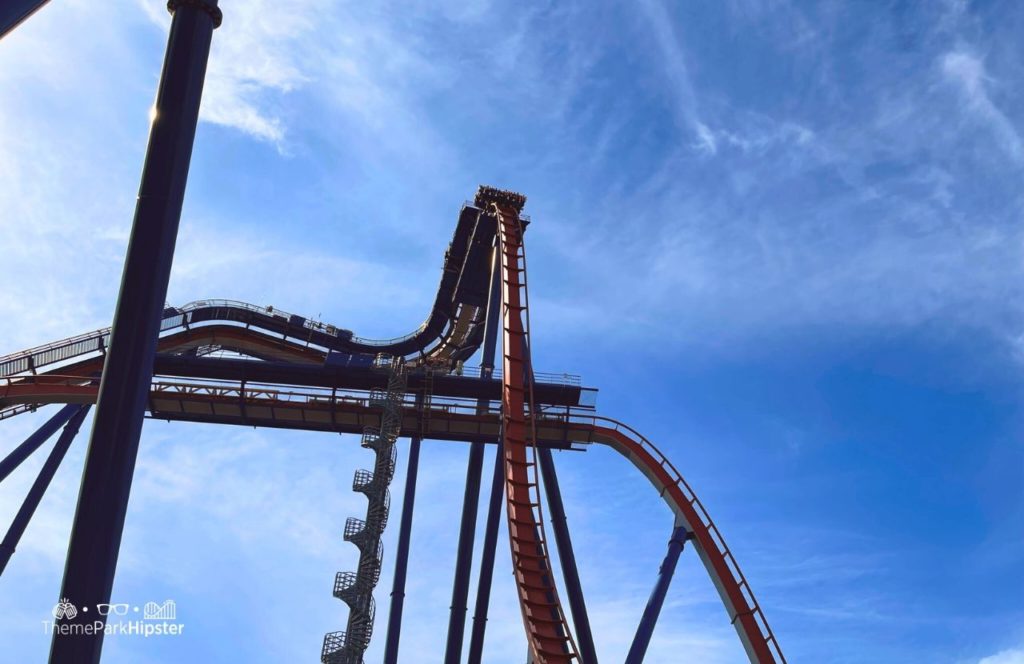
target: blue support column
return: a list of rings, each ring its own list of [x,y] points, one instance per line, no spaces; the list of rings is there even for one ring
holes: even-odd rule
[[[28,18],[36,11],[48,2],[48,0],[3,0],[0,4],[0,39]]]
[[[676,567],[680,555],[684,547],[685,541],[691,536],[685,527],[680,526],[675,529],[669,542],[667,554],[659,570],[659,575],[644,612],[625,662],[627,664],[642,664],[645,655]]]
[[[536,452],[541,473],[555,541],[557,547],[570,608],[572,615],[582,664],[598,664],[591,628],[577,568],[566,516],[551,452],[549,448],[538,448]]]
[[[496,451],[485,530],[479,580],[468,655],[468,664],[481,664],[492,581],[495,556],[504,495],[504,458],[503,443],[499,441]]]
[[[405,592],[405,589],[415,495],[421,441],[419,437],[413,437],[410,442],[409,458],[405,484],[399,534],[396,553],[396,565],[392,587],[390,607],[387,626],[385,650],[383,660],[384,664],[397,664],[397,659]],[[421,398],[418,403],[422,404]]]
[[[469,585],[480,489],[484,447],[484,443],[474,441],[471,445],[468,462],[458,545],[447,641],[444,659],[445,664],[460,664],[461,655],[465,626]]]
[[[77,433],[90,407],[89,405],[71,406],[76,410],[65,426],[62,433],[36,478],[0,545],[0,575],[2,575],[37,507]]]
[[[470,449],[457,555],[450,616],[444,660],[445,664],[459,664],[462,656],[472,558],[483,462],[484,444],[480,442],[473,442]],[[492,376],[501,311],[500,268],[498,262],[497,245],[492,253],[490,290],[485,321],[485,336],[481,362],[481,376],[485,378]],[[490,405],[486,400],[478,400],[478,412],[485,412]]]
[[[82,406],[76,405],[67,405],[45,423],[22,443],[8,454],[0,463],[0,483],[26,459],[51,437],[54,433],[68,422]]]
[[[176,241],[213,31],[221,22],[217,0],[169,0],[168,5],[173,17],[155,104],[148,145],[109,346],[101,380],[95,418],[89,444],[69,546],[61,596],[77,606],[109,603],[152,375],[154,357]],[[101,627],[87,634],[53,635],[50,664],[94,664],[100,660],[104,631]],[[103,622],[106,617],[97,615],[94,620]]]

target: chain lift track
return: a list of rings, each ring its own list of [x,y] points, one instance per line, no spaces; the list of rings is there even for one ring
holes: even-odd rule
[[[580,659],[557,594],[540,515],[539,473],[529,439],[526,412],[526,398],[531,378],[526,356],[529,339],[522,319],[526,308],[526,274],[522,239],[523,223],[518,217],[526,198],[518,194],[482,187],[476,197],[476,204],[494,216],[498,224],[499,250],[502,286],[503,350],[503,412],[502,423],[507,515],[511,552],[521,611],[533,660],[539,664],[561,664]]]

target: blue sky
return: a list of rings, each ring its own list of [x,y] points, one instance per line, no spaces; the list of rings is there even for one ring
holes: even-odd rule
[[[424,317],[460,203],[485,182],[528,194],[533,342],[539,370],[575,372],[600,390],[600,413],[628,422],[662,447],[701,494],[756,590],[791,662],[1003,664],[1024,663],[1024,453],[1020,402],[1024,359],[1023,47],[1024,9],[1012,2],[855,3],[734,0],[719,3],[671,2],[450,3],[224,0],[225,23],[216,33],[169,299],[234,298],[317,316],[373,338],[405,333]],[[370,462],[353,437],[147,422],[115,591],[115,601],[177,600],[186,635],[162,640],[108,638],[104,662],[314,661],[323,633],[344,627],[345,608],[329,595],[334,571],[353,567],[355,550],[339,538],[344,517],[362,512],[363,501],[348,490],[352,471]],[[161,2],[60,0],[0,43],[0,261],[9,280],[0,292],[0,354],[110,324],[169,19]],[[622,661],[671,529],[671,517],[640,475],[606,449],[557,457],[602,661]],[[431,441],[424,446],[402,662],[436,662],[442,649],[467,448]],[[84,447],[78,440],[0,585],[0,662],[42,662],[49,644],[40,627],[57,593]],[[649,661],[741,662],[742,650],[693,552],[683,557]],[[487,662],[520,661],[524,651],[505,542],[500,546]],[[42,455],[0,486],[0,515],[13,516]],[[2,424],[9,446],[41,422],[26,416]],[[383,588],[389,588],[395,532],[388,532]],[[404,481],[404,443],[395,486]],[[369,656],[380,658],[382,630]]]

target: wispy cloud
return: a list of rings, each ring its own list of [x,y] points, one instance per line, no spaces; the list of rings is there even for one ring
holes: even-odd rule
[[[779,52],[775,41],[764,47],[779,60],[741,71],[743,76],[773,76],[785,84],[795,75],[807,89],[776,100],[778,106],[742,106],[728,96],[729,81],[716,81],[715,90],[695,91],[687,60],[700,57],[702,46],[718,53],[697,35],[680,36],[686,26],[654,0],[643,5],[653,53],[648,63],[653,71],[663,71],[685,138],[659,143],[660,159],[645,161],[643,176],[626,166],[616,184],[597,193],[600,204],[587,207],[587,224],[568,223],[555,231],[554,243],[573,265],[562,277],[585,273],[588,287],[600,291],[601,307],[554,298],[539,301],[558,322],[617,336],[659,334],[727,352],[743,352],[804,325],[825,326],[840,338],[893,326],[916,330],[933,325],[949,334],[985,332],[1005,355],[1015,351],[1024,314],[1019,297],[1021,231],[1015,221],[1021,209],[1003,161],[1019,159],[1021,140],[1009,116],[996,105],[998,85],[974,50],[951,46],[963,16],[943,13],[934,25],[892,25],[897,19],[886,14],[866,23],[864,48],[839,52],[833,35],[844,18],[822,10],[812,52]],[[978,150],[973,132],[950,132],[949,127],[967,119],[995,133],[1004,152]],[[760,14],[784,10],[788,3],[739,3],[735,10]],[[991,185],[1000,192],[977,208],[973,193]],[[828,85],[817,83],[818,61],[831,62]],[[856,88],[846,99],[833,93],[844,86]],[[843,80],[852,71],[862,72],[866,79]],[[630,233],[623,233],[621,219],[629,219]],[[609,268],[595,272],[586,268],[595,263]],[[943,84],[936,86],[936,59]],[[743,87],[736,97],[751,99]]]
[[[283,149],[286,133],[283,120],[273,109],[278,98],[308,83],[310,79],[306,71],[315,65],[303,46],[310,40],[316,26],[315,18],[331,8],[318,0],[294,0],[287,2],[271,2],[259,0],[225,6],[226,21],[214,34],[201,111],[201,120],[237,129],[257,139],[267,141]],[[140,5],[151,19],[164,30],[170,24],[170,17],[159,4],[142,1]]]
[[[965,109],[978,120],[990,128],[1002,149],[1017,163],[1024,161],[1024,145],[1016,128],[1009,118],[995,104],[990,97],[989,90],[994,81],[986,70],[984,60],[977,54],[965,48],[960,48],[944,54],[940,60],[942,72],[946,79],[956,86],[962,97]]]
[[[1021,348],[1022,237],[1017,179],[1021,148],[1006,57],[1016,42],[1005,34],[983,56],[963,27],[974,7],[957,0],[936,28],[917,14],[843,12],[834,2],[819,10],[774,0],[742,0],[690,9],[685,17],[664,0],[632,5],[573,2],[529,9],[489,2],[435,6],[265,1],[224,4],[225,24],[216,32],[202,120],[223,127],[197,142],[191,180],[169,299],[231,296],[330,319],[368,336],[399,334],[418,324],[429,301],[457,203],[481,180],[498,179],[530,193],[534,329],[545,347],[573,348],[571,369],[593,374],[613,366],[629,366],[604,387],[603,405],[618,412],[632,402],[648,424],[672,412],[661,438],[674,441],[688,418],[664,372],[683,343],[699,346],[701,361],[773,353],[778,337],[803,351],[810,342],[842,346],[929,326],[945,335],[968,332],[971,352],[988,352],[993,334]],[[167,654],[111,643],[111,661],[296,661],[314,656],[323,631],[341,627],[345,608],[328,594],[333,571],[352,565],[353,550],[338,535],[343,519],[362,507],[347,488],[352,469],[368,462],[349,438],[149,423],[146,427],[117,592],[176,594],[207,633]],[[161,2],[127,2],[53,5],[0,47],[0,262],[14,282],[0,292],[0,354],[110,323],[168,18]],[[913,661],[913,657],[882,657],[862,642],[864,623],[910,614],[897,595],[933,597],[887,587],[880,575],[930,563],[886,544],[797,536],[791,525],[815,518],[795,506],[782,523],[740,522],[740,515],[778,510],[780,488],[758,492],[766,469],[747,467],[762,438],[785,445],[785,434],[766,426],[733,463],[721,464],[718,447],[684,437],[674,444],[741,561],[787,649],[826,653],[807,661]],[[634,469],[602,464],[593,449],[560,467],[599,648],[613,660],[625,653],[662,555],[670,516]],[[466,448],[430,442],[421,470],[402,662],[435,662],[444,640],[453,558]],[[21,645],[56,592],[84,446],[78,441],[17,555],[2,603],[4,641]],[[706,663],[739,661],[743,654],[705,571],[688,551],[652,646],[651,660],[672,661],[681,650]],[[505,540],[501,540],[487,658],[512,662],[524,653]],[[14,511],[40,458],[0,488],[0,507]],[[810,443],[769,474],[789,481],[795,466],[826,455]],[[45,657],[46,643],[33,641],[16,652],[20,662]],[[737,58],[724,68],[713,47],[734,38]],[[14,440],[40,420],[4,422]],[[981,660],[985,664],[1018,664],[1012,649]],[[385,586],[391,569],[395,528],[385,541]],[[1012,574],[1016,548],[998,561]],[[960,619],[935,609],[935,625]],[[225,645],[221,629],[245,635]]]
[[[646,28],[651,31],[657,51],[657,58],[665,75],[680,129],[684,129],[691,132],[695,140],[694,147],[698,150],[710,155],[716,154],[718,148],[717,141],[712,131],[701,119],[698,106],[697,96],[694,89],[680,35],[677,34],[676,23],[661,0],[644,0],[638,4],[644,16]]]
[[[774,122],[765,117],[747,113],[755,118],[753,123],[744,122],[735,128],[711,125],[705,120],[701,97],[695,89],[688,62],[688,55],[684,46],[688,41],[682,33],[682,25],[670,12],[662,0],[644,0],[638,4],[644,19],[644,30],[653,36],[654,53],[652,63],[662,72],[667,83],[668,94],[678,127],[692,136],[691,148],[702,155],[716,156],[723,144],[744,151],[758,150],[780,141],[788,143],[795,147],[808,143],[815,136],[811,130],[791,121]],[[743,2],[732,8],[744,16],[774,11],[776,4],[789,8],[785,3]],[[794,12],[808,31],[804,18]]]
[[[419,46],[412,33],[389,15],[351,5],[314,0],[290,0],[286,2],[258,1],[224,5],[225,20],[214,34],[200,118],[207,122],[236,129],[258,140],[270,143],[285,155],[291,152],[297,139],[292,135],[321,120],[288,111],[298,102],[294,97],[302,91],[324,100],[379,141],[409,148],[430,143],[432,133],[415,114],[415,95],[436,79],[431,61],[418,51]],[[158,5],[142,0],[141,5],[153,21],[165,30],[170,18]],[[452,16],[454,20],[473,21],[481,10],[467,7]],[[400,13],[415,18],[421,10],[410,7]]]

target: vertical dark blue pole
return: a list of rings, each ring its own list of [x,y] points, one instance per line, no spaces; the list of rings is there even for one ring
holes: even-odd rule
[[[62,433],[36,478],[0,545],[0,575],[2,575],[43,496],[78,431],[90,407],[89,405],[72,406],[77,409],[66,425]]]
[[[680,526],[675,529],[669,542],[667,554],[659,570],[659,576],[645,609],[630,649],[625,660],[625,664],[642,664],[645,655],[676,567],[680,554],[689,535],[685,527]]]
[[[76,405],[67,405],[52,417],[22,443],[8,454],[0,463],[0,483],[26,459],[53,435],[59,428],[67,423],[82,406]]]
[[[467,609],[467,602],[480,489],[484,447],[484,443],[472,442],[470,448],[458,545],[447,641],[444,659],[445,664],[460,664],[461,654]]]
[[[459,664],[462,655],[473,548],[478,507],[483,460],[484,443],[474,441],[471,445],[467,470],[467,476],[457,553],[449,626],[444,660],[445,664]],[[500,267],[498,263],[497,248],[492,253],[490,290],[485,321],[485,336],[481,364],[481,376],[488,379],[493,373],[498,331],[500,323]],[[478,403],[478,412],[488,410],[489,401],[481,399]]]
[[[46,4],[48,0],[3,0],[0,4],[0,39],[28,18],[36,11]]]
[[[213,30],[222,20],[216,0],[172,0],[167,4],[173,15],[137,203],[107,355],[100,384],[97,406],[69,545],[61,597],[80,607],[109,603],[151,379],[155,351],[177,235]],[[87,634],[53,635],[50,664],[95,664],[100,659],[104,629],[97,629]]]
[[[496,451],[482,552],[481,566],[474,612],[467,664],[480,664],[482,655],[493,575],[494,564],[504,493],[504,470],[503,443],[499,441]]]
[[[419,437],[413,437],[410,442],[409,458],[405,484],[399,534],[396,553],[396,566],[392,585],[391,600],[386,633],[386,642],[383,660],[384,664],[397,664],[397,658],[404,601],[413,512],[421,441]],[[417,403],[422,404],[421,397]]]
[[[582,664],[597,664],[597,658],[590,624],[579,576],[557,477],[551,452],[549,448],[537,448],[537,454],[555,540],[557,547],[576,634]]]

